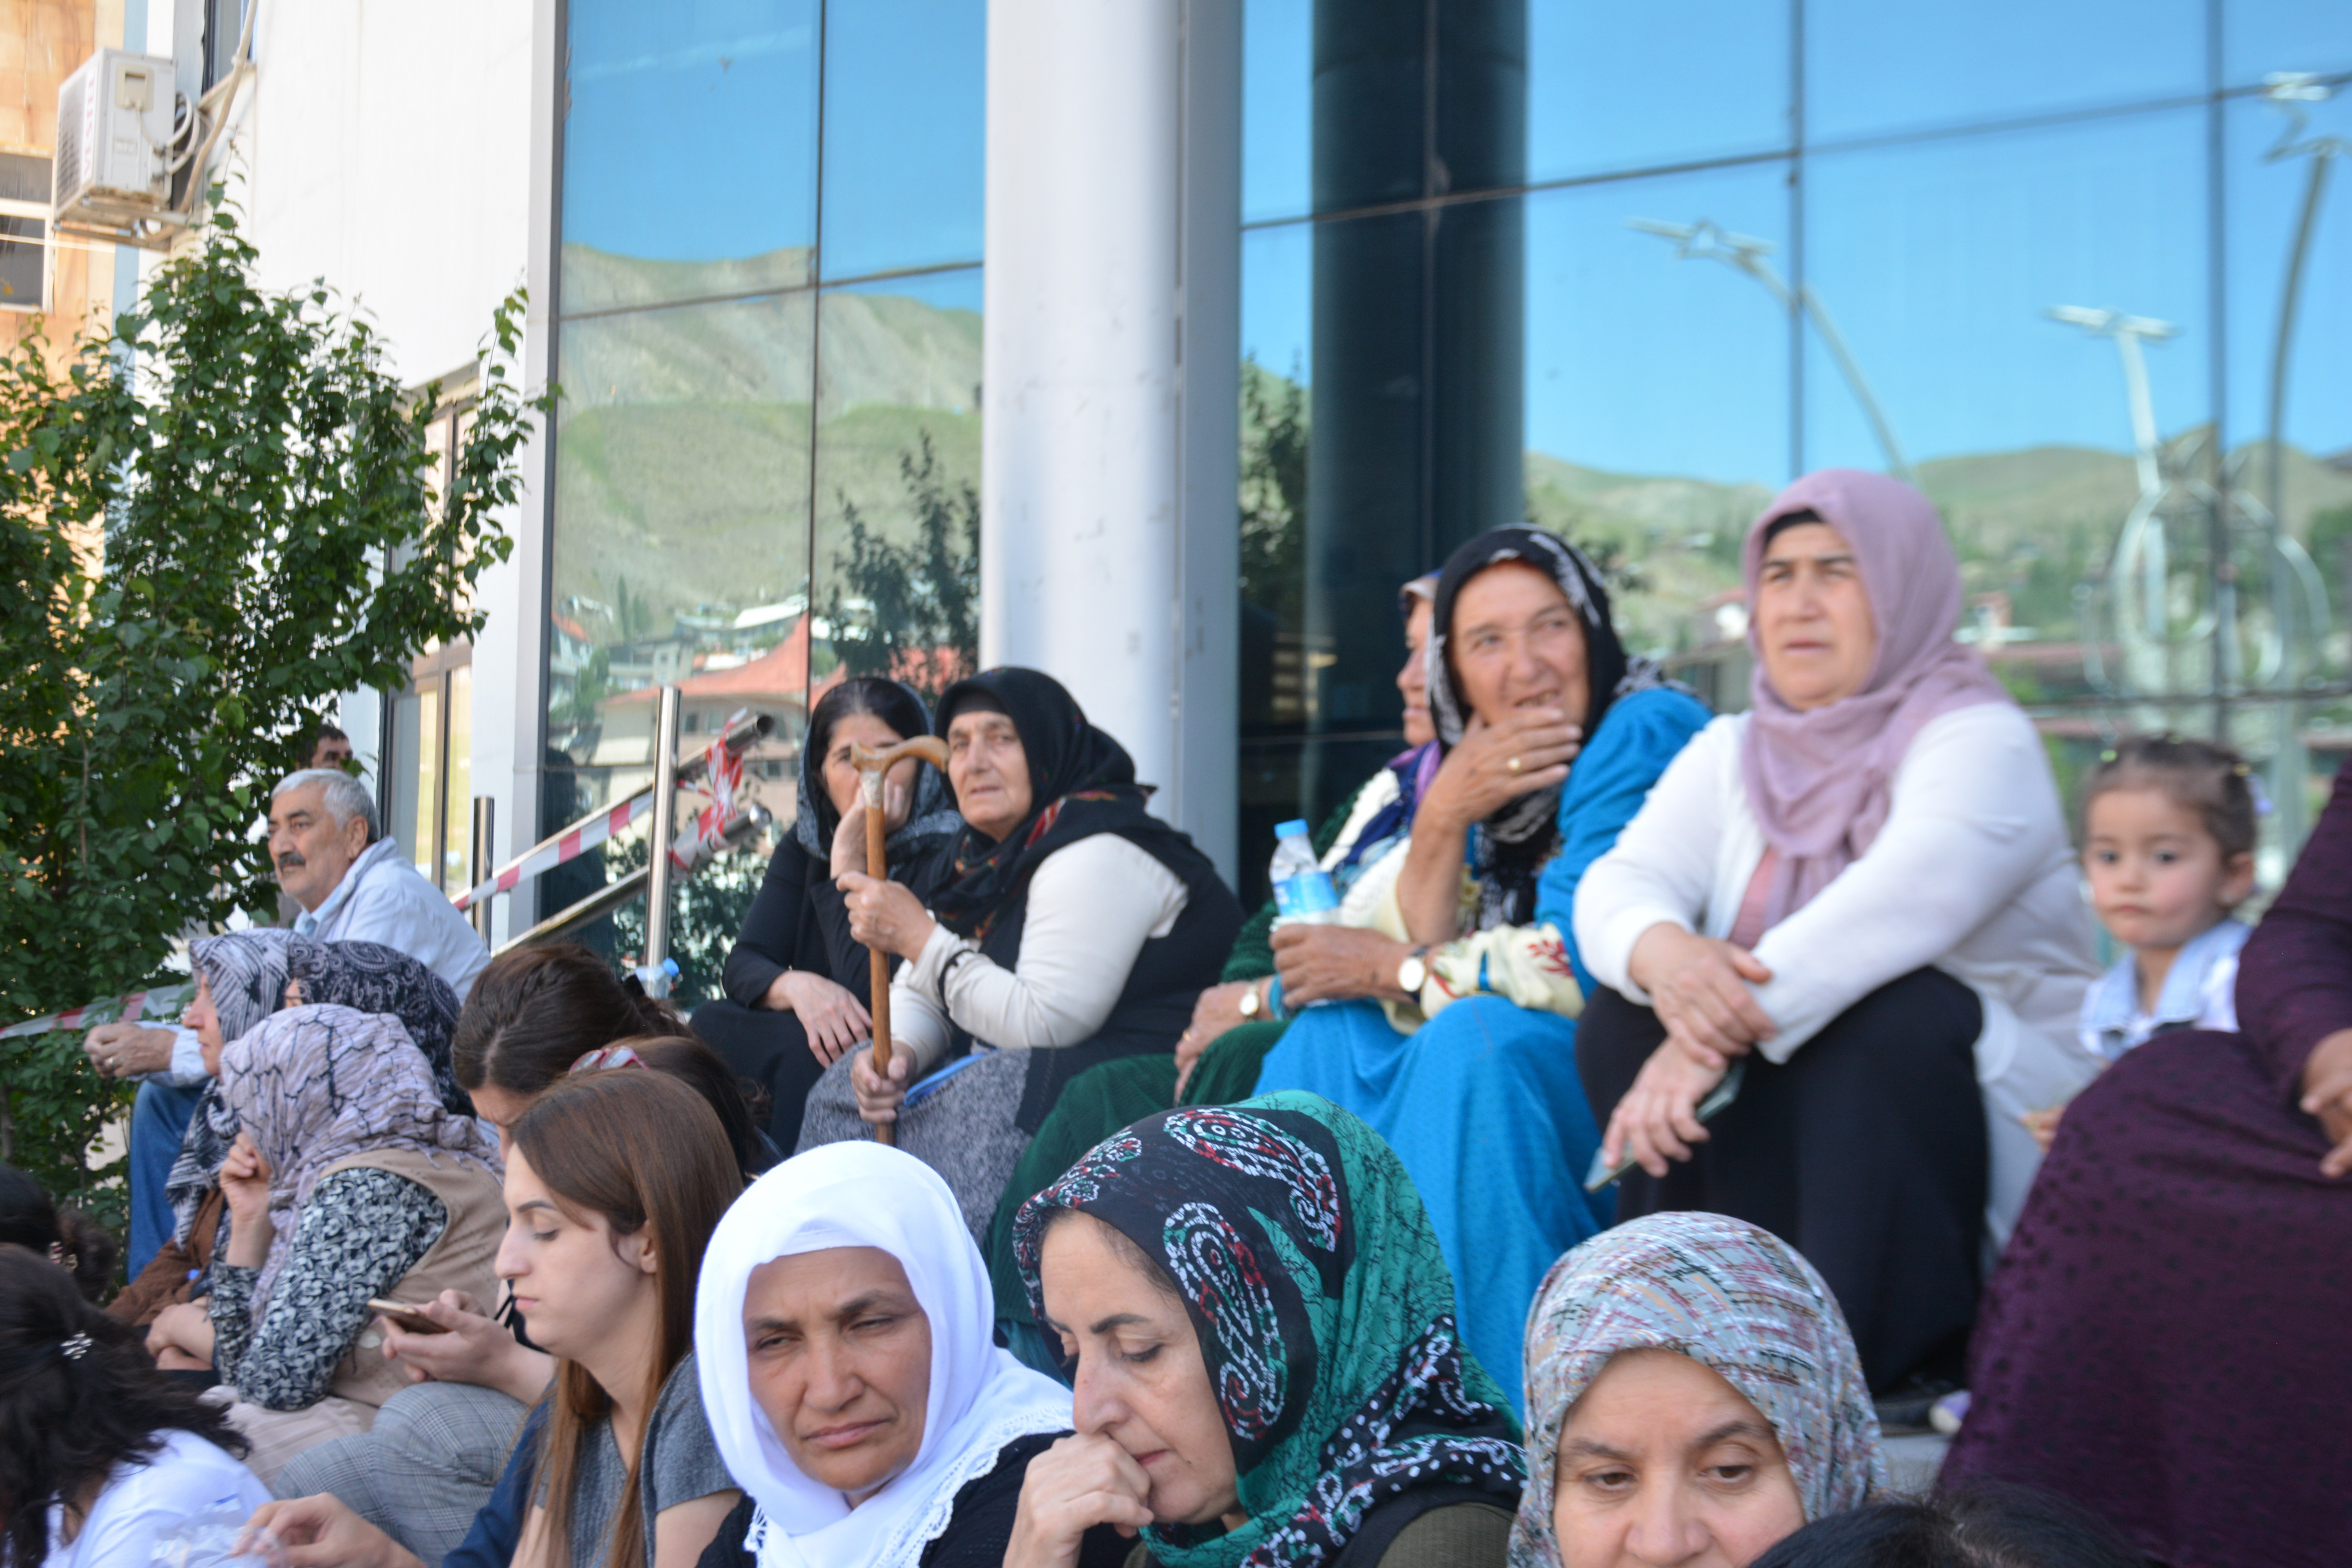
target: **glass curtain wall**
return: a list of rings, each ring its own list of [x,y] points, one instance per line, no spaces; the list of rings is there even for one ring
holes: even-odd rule
[[[543,824],[547,832],[649,787],[658,687],[681,688],[687,754],[707,746],[738,710],[769,715],[776,728],[748,759],[744,790],[791,831],[801,737],[811,703],[848,673],[896,672],[934,690],[973,657],[983,161],[984,0],[705,0],[666,7],[569,0],[561,159],[555,466]],[[688,1000],[715,994],[719,966],[773,843],[767,838],[705,870],[677,891],[673,943]],[[647,858],[642,842],[621,841],[541,879],[542,919]],[[641,900],[588,936],[631,961],[644,923]],[[681,795],[681,823],[704,802]]]
[[[1956,10],[1851,0],[1444,3],[1436,0],[1248,0],[1245,67],[1243,431],[1244,869],[1263,866],[1274,820],[1328,811],[1395,746],[1397,623],[1383,596],[1469,531],[1523,515],[1586,546],[1613,580],[1629,644],[1666,658],[1722,710],[1744,707],[1748,676],[1737,545],[1762,502],[1797,472],[1838,464],[1906,474],[1938,502],[1964,565],[1970,639],[2042,724],[2066,785],[2119,734],[2158,728],[2228,739],[2267,773],[2264,881],[2273,887],[2352,738],[2352,195],[2317,173],[2352,152],[2352,7],[2311,0],[2001,0]],[[1507,499],[1496,496],[1495,457],[1444,427],[1460,412],[1519,433]],[[1393,156],[1367,175],[1365,97],[1380,98]],[[1512,289],[1517,305],[1465,306],[1475,288]],[[1364,37],[1385,16],[1390,56]]]

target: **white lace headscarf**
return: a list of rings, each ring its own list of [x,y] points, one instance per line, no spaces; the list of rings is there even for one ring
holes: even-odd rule
[[[911,1568],[950,1521],[957,1491],[995,1467],[1001,1448],[1019,1436],[1070,1430],[1073,1398],[1069,1390],[1024,1365],[992,1342],[993,1300],[988,1276],[950,1189],[929,1166],[903,1152],[869,1142],[843,1142],[803,1152],[768,1172],[733,1205],[712,1237],[698,1279],[695,1340],[703,1403],[721,1458],[758,1507],[746,1545],[762,1568]],[[751,1393],[743,1311],[751,1272],[775,1258],[845,1247],[878,1248],[898,1259],[928,1321],[932,1359],[922,1438],[914,1462],[853,1510],[839,1491],[803,1474]]]

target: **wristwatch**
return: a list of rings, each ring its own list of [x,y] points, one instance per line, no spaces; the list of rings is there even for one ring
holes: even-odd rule
[[[1237,1005],[1237,1010],[1246,1019],[1256,1020],[1265,1007],[1258,984],[1253,980]]]
[[[1427,943],[1414,949],[1399,965],[1396,976],[1396,985],[1409,996],[1417,996],[1428,980],[1428,968],[1423,956],[1428,951]]]

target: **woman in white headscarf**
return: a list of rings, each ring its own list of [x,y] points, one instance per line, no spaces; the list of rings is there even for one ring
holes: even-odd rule
[[[705,1407],[721,1456],[746,1495],[701,1560],[705,1568],[991,1568],[1003,1561],[1029,1460],[1071,1429],[1071,1393],[992,1343],[992,1299],[984,1268],[950,1187],[922,1161],[870,1142],[824,1144],[773,1169],[744,1193],[718,1227],[705,1258],[696,1305],[696,1345]],[[1081,1559],[1088,1567],[1122,1562],[1128,1545],[1104,1528]]]

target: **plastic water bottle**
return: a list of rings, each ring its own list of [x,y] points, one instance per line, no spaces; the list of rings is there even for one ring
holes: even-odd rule
[[[1277,907],[1276,925],[1307,923],[1325,924],[1338,921],[1339,900],[1334,879],[1319,866],[1311,844],[1307,823],[1295,819],[1277,826],[1277,846],[1271,863],[1270,877]]]

